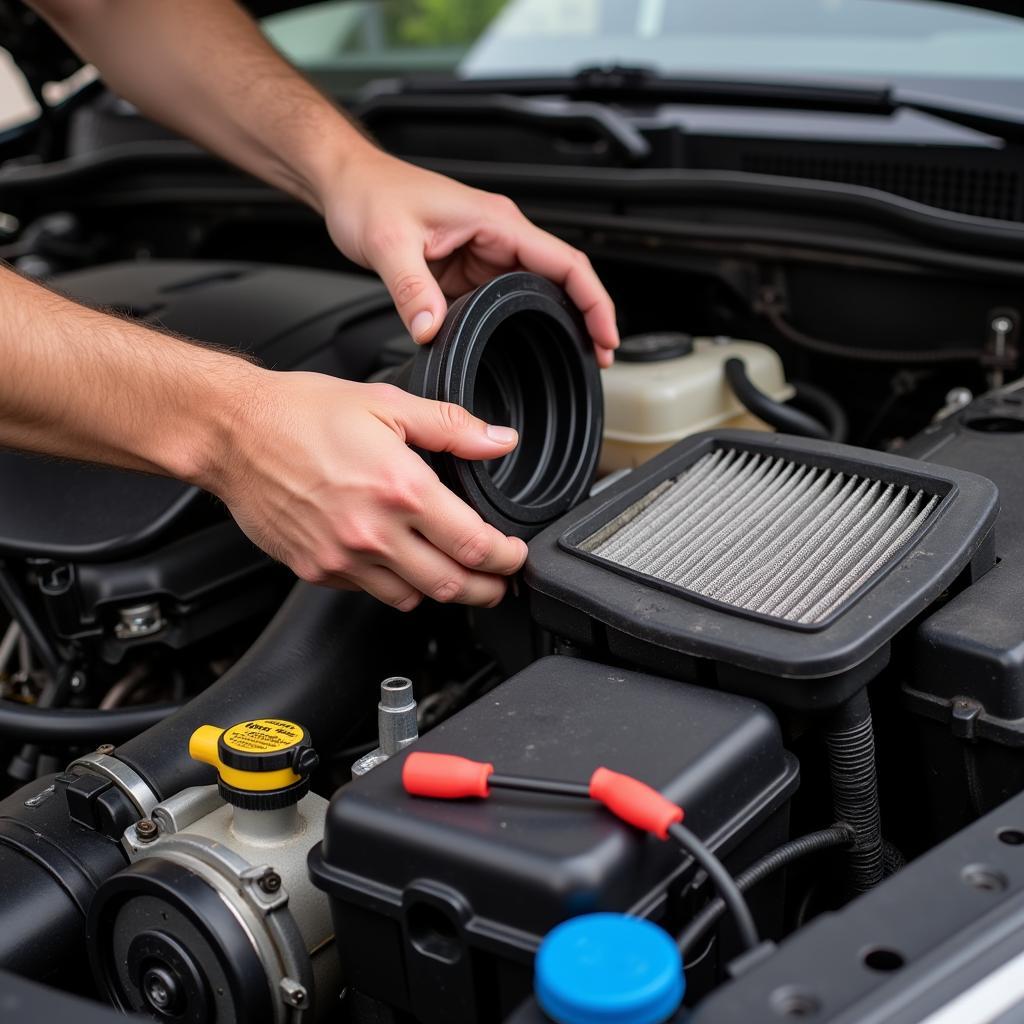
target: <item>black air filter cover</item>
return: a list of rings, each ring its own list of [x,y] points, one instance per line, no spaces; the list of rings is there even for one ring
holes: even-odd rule
[[[973,474],[825,441],[742,431],[720,431],[687,438],[567,515],[532,541],[526,571],[534,618],[555,633],[633,663],[799,708],[825,708],[840,702],[871,678],[886,661],[890,639],[943,592],[970,564],[972,577],[985,572],[992,562],[990,535],[998,504],[995,484]]]
[[[538,275],[518,271],[500,276],[453,303],[437,337],[405,365],[394,369],[386,379],[422,398],[457,403],[490,423],[515,427],[521,438],[516,448],[503,458],[486,462],[464,460],[447,453],[421,453],[446,485],[500,531],[528,539],[584,499],[589,492],[598,461],[603,420],[601,381],[593,347],[581,315],[564,290]]]

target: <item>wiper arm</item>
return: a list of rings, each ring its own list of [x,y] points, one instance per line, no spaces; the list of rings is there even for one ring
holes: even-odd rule
[[[386,92],[378,89],[369,94],[365,92],[355,111],[362,122],[372,129],[377,128],[382,120],[392,118],[421,120],[430,118],[454,122],[483,118],[490,123],[513,123],[530,125],[537,130],[558,137],[568,130],[582,129],[601,139],[628,163],[640,163],[651,155],[651,144],[630,120],[613,108],[603,104],[581,101],[552,106],[536,99],[503,93],[470,94]]]
[[[928,114],[937,118],[1001,138],[1008,142],[1024,142],[1024,115],[1012,108],[986,103],[896,89],[890,93],[890,103],[893,111],[902,108]]]

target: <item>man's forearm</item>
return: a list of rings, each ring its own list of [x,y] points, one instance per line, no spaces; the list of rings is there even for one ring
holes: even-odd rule
[[[266,372],[237,356],[197,345],[77,304],[0,267],[0,445],[170,475],[210,487],[215,469],[229,447],[233,422],[253,393],[255,382]]]
[[[31,0],[33,5],[85,59],[97,64],[110,87],[146,114],[320,210],[326,184],[353,155],[371,146],[332,104],[271,48],[248,15],[231,0]]]

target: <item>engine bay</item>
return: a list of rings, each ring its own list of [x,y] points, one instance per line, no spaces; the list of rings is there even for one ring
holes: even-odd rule
[[[171,480],[0,452],[0,738],[4,788],[0,811],[0,968],[59,1013],[90,1013],[64,993],[169,1022],[526,1023],[559,1018],[566,972],[539,953],[568,923],[598,914],[658,926],[686,981],[643,1019],[681,1021],[923,1019],[926,992],[955,977],[965,992],[993,959],[1021,955],[1024,638],[1024,387],[1018,379],[1023,267],[996,222],[812,184],[694,175],[675,190],[659,171],[497,164],[396,132],[388,142],[465,181],[510,193],[532,217],[588,253],[615,298],[624,341],[617,365],[599,373],[571,305],[554,285],[516,273],[455,304],[437,343],[417,352],[379,282],[339,257],[312,216],[177,141],[94,143],[120,116],[101,104],[87,113],[66,159],[0,171],[4,207],[20,222],[3,255],[68,296],[285,368],[395,384],[516,426],[525,440],[517,456],[470,468],[451,458],[430,463],[447,484],[531,547],[525,570],[496,609],[428,603],[404,616],[364,596],[307,585],[255,548],[212,496]],[[419,754],[461,758],[462,789],[417,795],[406,770]],[[620,805],[593,781],[602,768],[654,790]],[[649,827],[628,817],[645,799],[682,808],[684,817]],[[651,937],[622,932],[616,956]],[[737,888],[720,888],[717,863]]]

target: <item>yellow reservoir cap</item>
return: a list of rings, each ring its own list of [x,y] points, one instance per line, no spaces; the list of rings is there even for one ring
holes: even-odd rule
[[[222,741],[229,749],[244,753],[263,754],[283,752],[295,747],[305,739],[305,731],[293,723],[270,719],[262,719],[239,724],[226,729],[211,725],[204,725],[195,730],[189,739],[189,754],[193,759],[210,765],[216,769],[222,782],[234,789],[252,792],[264,792],[284,789],[304,780],[290,766],[273,770],[248,770],[226,765],[222,759],[220,749]],[[268,732],[256,727],[267,726]],[[267,737],[258,740],[252,737]]]

